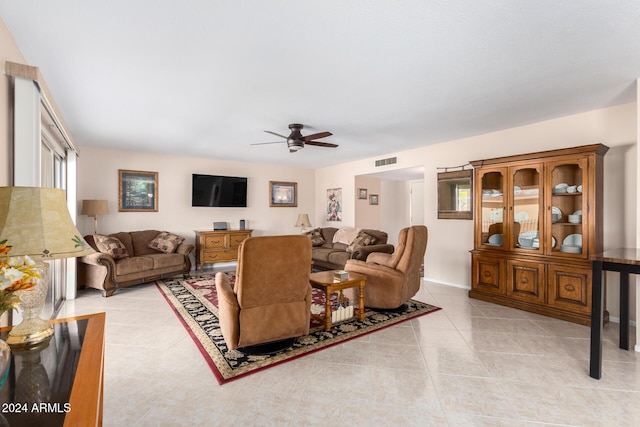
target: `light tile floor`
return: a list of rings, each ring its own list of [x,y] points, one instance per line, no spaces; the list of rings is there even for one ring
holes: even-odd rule
[[[617,324],[605,326],[603,377],[600,381],[588,377],[590,328],[468,298],[466,290],[442,285],[425,284],[416,299],[440,306],[442,310],[384,330],[220,386],[195,345],[154,284],[144,284],[120,291],[110,298],[103,298],[97,290],[80,290],[78,299],[64,303],[59,318],[101,311],[107,312],[104,417],[104,426],[223,426],[227,425],[368,426],[430,425],[439,426],[528,426],[543,425],[598,426],[640,426],[640,353],[617,349]],[[632,327],[631,345],[635,344],[635,331]]]

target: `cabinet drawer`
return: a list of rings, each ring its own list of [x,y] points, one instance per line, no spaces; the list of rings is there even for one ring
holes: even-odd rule
[[[225,237],[224,235],[221,235],[217,236],[205,236],[204,239],[204,243],[203,247],[206,251],[206,249],[215,248],[224,248],[225,246]]]
[[[243,241],[249,237],[246,233],[241,235],[231,235],[230,237],[230,241],[229,246],[237,248]]]
[[[505,263],[503,259],[491,257],[474,255],[472,258],[473,289],[480,291],[498,294],[505,294],[506,290],[504,278]]]
[[[548,268],[548,305],[582,314],[591,314],[591,268],[587,267],[583,268],[566,266],[550,265]]]
[[[237,260],[237,250],[220,250],[218,251],[207,251],[203,253],[203,258],[202,263],[211,263],[228,261]]]
[[[545,268],[544,264],[523,261],[507,260],[507,295],[511,297],[523,300],[544,303],[545,297]]]

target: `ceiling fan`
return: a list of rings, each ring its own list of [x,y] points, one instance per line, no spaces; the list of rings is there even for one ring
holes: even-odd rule
[[[305,127],[301,124],[291,124],[288,126],[291,131],[290,135],[286,136],[270,131],[263,131],[265,132],[285,139],[287,141],[282,141],[250,144],[253,145],[259,145],[272,144],[286,142],[290,152],[296,152],[301,149],[306,145],[311,145],[332,148],[338,147],[338,144],[327,143],[314,140],[317,139],[327,137],[333,134],[330,132],[321,132],[305,136],[301,135],[301,130]]]

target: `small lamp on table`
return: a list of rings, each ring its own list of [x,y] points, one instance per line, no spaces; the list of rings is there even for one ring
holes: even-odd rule
[[[60,189],[35,187],[0,187],[0,239],[10,250],[7,256],[16,257],[27,256],[33,260],[41,277],[33,288],[18,291],[22,301],[18,307],[22,309],[23,319],[21,323],[13,327],[6,342],[13,347],[32,346],[49,339],[53,334],[53,329],[49,322],[40,318],[40,314],[44,306],[49,284],[49,265],[43,261],[84,256],[95,252],[86,242],[74,225],[68,210],[65,191]]]
[[[310,222],[308,214],[304,213],[305,214],[299,214],[298,217],[295,227],[299,227],[302,229],[302,233],[304,233],[306,229],[312,227],[311,223]]]

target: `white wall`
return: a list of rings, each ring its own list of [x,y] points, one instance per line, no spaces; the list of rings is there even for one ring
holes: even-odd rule
[[[636,313],[640,314],[640,294],[637,290],[640,285],[640,278],[637,274],[634,280],[637,285],[632,287],[636,292],[635,304],[636,308]],[[637,140],[640,140],[640,109],[636,104],[636,136]],[[637,224],[640,224],[640,197],[635,199],[636,207],[635,216]],[[636,182],[636,188],[640,188],[640,176],[636,168],[635,173],[635,177],[629,175],[629,182]],[[640,327],[636,326],[636,340],[635,351],[640,353]],[[640,226],[636,230],[635,247],[640,248]],[[640,100],[640,77],[636,81],[636,89],[637,93],[636,100]],[[640,164],[640,150],[636,150],[636,164]],[[629,209],[630,213],[633,213],[631,209]]]
[[[380,178],[359,176],[355,178],[356,193],[361,187],[367,190],[367,199],[358,199],[356,194],[355,201],[355,226],[360,228],[381,229],[381,223],[384,216],[381,209],[381,205],[371,205],[369,202],[369,197],[374,194],[378,196],[379,201],[381,197],[381,182]]]
[[[395,245],[398,243],[398,235],[401,229],[410,226],[410,185],[409,181],[383,180],[380,201],[380,206],[382,210],[382,221],[380,229],[388,233],[388,243]]]
[[[294,227],[299,213],[315,212],[314,183],[314,170],[248,163],[221,161],[213,159],[169,156],[165,155],[83,147],[78,161],[78,214],[80,213],[83,199],[108,199],[110,215],[99,217],[98,232],[103,233],[149,229],[167,230],[183,236],[190,242],[194,242],[194,229],[212,229],[212,221],[227,221],[231,229],[238,229],[240,219],[247,221],[247,228],[255,230],[253,235],[298,234],[301,230]],[[248,178],[248,208],[191,207],[191,185],[192,173],[218,175],[243,176]],[[158,172],[159,212],[118,212],[118,169],[135,170]],[[269,207],[269,181],[298,182],[298,207]],[[78,229],[84,234],[93,233],[93,217],[78,216]]]
[[[437,220],[437,167],[461,165],[474,160],[597,143],[603,143],[611,148],[604,161],[604,249],[623,246],[636,247],[637,184],[635,179],[637,167],[637,141],[636,102],[610,108],[602,109],[519,127],[386,155],[384,157],[397,156],[398,162],[394,166],[374,167],[375,158],[370,158],[316,170],[316,205],[320,206],[323,192],[330,183],[336,183],[344,188],[344,225],[354,225],[353,211],[354,177],[358,175],[421,166],[425,168],[425,224],[429,229],[429,241],[425,258],[425,278],[432,281],[466,287],[470,287],[471,268],[469,251],[473,248],[473,220]],[[610,287],[607,299],[608,307],[614,317],[618,315],[617,303],[618,295],[616,287]],[[608,276],[608,281],[618,279]]]

